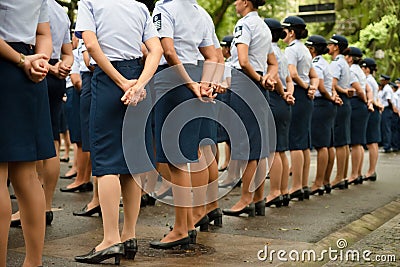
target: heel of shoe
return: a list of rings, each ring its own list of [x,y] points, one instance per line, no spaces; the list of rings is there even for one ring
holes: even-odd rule
[[[222,227],[222,223],[223,225],[222,220],[222,215],[220,216],[215,218],[214,221],[214,226]]]
[[[205,224],[201,224],[200,227],[200,231],[203,232],[207,232],[209,228],[209,227],[208,223],[203,223]]]
[[[265,216],[265,200],[262,200],[256,203],[255,204],[255,215],[260,216]]]
[[[280,201],[276,202],[276,204],[275,204],[277,208],[280,208],[282,205],[284,201],[283,199]],[[288,201],[286,206],[290,203]]]
[[[119,254],[115,255],[115,260],[114,264],[116,265],[120,265],[121,256],[122,255]]]
[[[135,256],[137,252],[138,251],[131,249],[133,250],[127,250],[126,248],[125,253],[125,258],[128,259],[134,260]]]
[[[290,199],[289,194],[285,194],[283,197],[282,204],[284,206],[289,206]]]
[[[324,195],[324,189],[319,189],[318,192],[319,197],[320,196]]]
[[[180,244],[180,249],[183,250],[188,250],[189,248],[189,244],[182,244],[181,246]]]

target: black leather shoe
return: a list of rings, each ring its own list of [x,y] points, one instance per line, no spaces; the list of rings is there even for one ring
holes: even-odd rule
[[[89,210],[88,209],[87,205],[85,205],[83,209],[79,211],[74,211],[73,214],[75,216],[84,216],[89,217],[97,213],[101,216],[101,209],[100,205],[97,206]]]
[[[358,184],[363,184],[363,179],[364,181],[365,176],[361,175],[358,177],[357,176]]]
[[[206,214],[203,218],[194,225],[196,227],[194,228],[200,227],[200,231],[202,232],[206,232],[208,231],[209,223],[209,219],[207,215]]]
[[[51,224],[53,220],[53,212],[51,211],[46,211],[45,218],[46,216],[46,225],[51,225]]]
[[[372,181],[376,181],[377,177],[377,175],[375,171],[371,176],[365,177],[362,179],[365,181],[369,181],[367,180]]]
[[[283,196],[279,195],[281,196],[276,197],[273,199],[265,203],[266,208],[267,207],[271,207],[271,205],[275,205],[277,208],[281,207],[283,200]]]
[[[332,189],[336,189],[337,188],[341,190],[345,189],[345,183],[344,181],[340,181],[340,182],[332,186]]]
[[[348,189],[349,182],[348,179],[344,179],[344,189]]]
[[[166,242],[154,241],[150,242],[150,247],[157,249],[170,249],[180,245],[181,249],[188,249],[190,242],[190,237],[188,236],[181,239],[174,241],[170,242]]]
[[[289,195],[290,196],[290,200],[297,198],[299,201],[303,201],[304,197],[304,193],[303,189],[300,189],[296,191]]]
[[[260,201],[255,203],[254,206],[255,204],[255,212],[256,216],[265,216],[265,201],[264,199]]]
[[[84,192],[89,192],[93,191],[93,186],[92,182],[88,182],[72,188],[66,188],[68,187],[60,188],[61,193],[62,192],[77,192],[75,191]]]
[[[11,194],[10,197],[10,199],[16,199],[16,196],[13,194]]]
[[[222,210],[220,208],[216,208],[208,213],[207,215],[209,219],[209,223],[214,222],[214,226],[222,227]]]
[[[68,175],[63,175],[59,177],[62,179],[71,179],[77,176],[77,175],[76,171],[74,174]]]
[[[124,250],[124,257],[127,259],[134,259],[136,254],[138,250],[137,240],[136,238],[132,238],[132,239],[127,240],[123,242]]]
[[[93,250],[87,254],[78,256],[75,257],[75,261],[83,263],[87,263],[96,264],[108,259],[113,258],[115,259],[115,265],[119,265],[121,256],[124,254],[124,246],[122,243],[118,243],[111,246],[103,250],[99,251]]]
[[[17,227],[21,226],[21,222],[20,219],[16,219],[18,220],[11,220],[10,225],[10,227]]]
[[[190,244],[196,244],[197,238],[197,233],[196,229],[192,229],[194,230],[189,230],[188,233],[189,239],[190,237]]]
[[[362,184],[362,176],[360,176],[356,178],[351,181],[348,182],[349,185],[353,184],[355,185]]]
[[[314,190],[310,191],[310,195],[314,195],[318,193],[318,195],[322,196],[324,193],[324,189],[325,188],[322,187],[318,188]]]
[[[155,198],[149,194],[145,194],[147,195],[147,205],[150,206],[155,206],[156,200],[156,198]]]
[[[289,206],[290,198],[289,194],[284,194],[282,197],[282,205],[285,206]]]
[[[224,215],[231,216],[239,216],[242,214],[248,214],[249,217],[255,217],[255,207],[254,203],[251,204],[245,207],[241,210],[237,211],[233,211],[229,209],[223,209],[222,211]]]
[[[303,198],[305,199],[309,199],[310,197],[311,190],[310,189],[308,186],[304,186],[303,188],[304,196]]]
[[[69,157],[65,158],[60,158],[60,162],[68,163],[69,161]]]
[[[326,194],[330,194],[332,189],[330,184],[328,183],[329,184],[325,184],[324,187]]]

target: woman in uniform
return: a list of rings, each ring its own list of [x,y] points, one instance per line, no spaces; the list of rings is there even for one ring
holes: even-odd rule
[[[366,132],[369,115],[368,109],[373,109],[372,105],[372,101],[367,99],[367,87],[370,88],[366,83],[366,76],[358,64],[361,63],[362,53],[360,49],[355,47],[350,47],[345,53],[345,57],[350,67],[351,74],[350,85],[356,90],[351,100],[351,105],[352,109],[351,116],[351,156],[352,168],[350,176],[348,179],[348,184],[361,184],[363,181],[361,174],[361,170],[363,161],[364,150],[362,146],[366,144]]]
[[[311,56],[308,50],[300,40],[307,37],[308,33],[305,22],[302,18],[295,16],[290,16],[284,19],[282,24],[287,35],[283,41],[289,45],[285,50],[285,54],[288,60],[289,72],[294,84],[294,97],[296,101],[292,108],[292,118],[289,133],[289,148],[291,156],[291,160],[292,176],[293,180],[290,192],[290,199],[296,198],[302,200],[309,197],[308,180],[310,164],[311,132],[311,118],[313,107],[313,100],[315,91],[319,83],[318,77],[312,65],[312,61]]]
[[[311,128],[312,145],[317,151],[317,167],[315,180],[311,188],[310,193],[312,195],[316,194],[323,195],[325,189],[324,186],[324,179],[328,170],[328,162],[334,160],[328,152],[328,148],[331,147],[333,135],[334,120],[336,115],[336,108],[335,103],[337,99],[335,91],[332,90],[332,76],[329,64],[321,55],[328,53],[327,42],[321,35],[314,35],[309,37],[305,44],[309,49],[313,59],[313,66],[319,78],[319,82],[317,90],[315,94]]]
[[[238,216],[245,213],[251,216],[257,215],[265,216],[265,207],[264,184],[267,169],[266,160],[270,151],[264,151],[262,143],[269,141],[264,133],[267,126],[268,115],[267,112],[256,118],[260,109],[266,110],[267,102],[269,98],[267,89],[267,83],[269,88],[274,87],[274,82],[277,78],[278,69],[278,65],[272,49],[272,38],[271,33],[267,26],[258,14],[258,8],[266,3],[264,0],[235,0],[236,12],[242,17],[237,23],[235,27],[234,38],[231,49],[232,61],[232,65],[235,70],[232,70],[231,97],[231,105],[234,111],[236,112],[247,131],[246,137],[249,141],[249,155],[243,155],[242,142],[237,147],[232,141],[232,159],[244,161],[246,165],[242,177],[242,192],[240,200],[229,209],[224,209],[223,214],[231,216]],[[250,79],[254,84],[250,85]],[[268,71],[266,64],[268,61]],[[275,151],[275,146],[271,149]],[[263,76],[266,71],[268,73]]]
[[[348,40],[343,36],[334,34],[328,42],[329,55],[332,57],[331,67],[333,78],[333,82],[332,86],[338,94],[343,103],[342,105],[337,107],[337,112],[334,125],[334,138],[333,145],[336,151],[336,161],[337,169],[336,176],[330,184],[329,180],[325,179],[324,184],[326,187],[329,183],[331,189],[337,189],[335,188],[344,189],[345,187],[345,179],[347,176],[347,171],[350,152],[349,146],[350,142],[350,129],[351,107],[350,100],[355,90],[349,86],[350,82],[350,69],[344,57],[343,53],[348,48]]]
[[[140,207],[141,190],[133,176],[151,170],[153,166],[135,166],[129,169],[122,149],[122,129],[124,117],[131,98],[137,94],[142,95],[132,104],[137,104],[144,96],[143,88],[155,72],[161,56],[162,50],[149,12],[145,5],[134,1],[119,0],[112,2],[106,0],[100,1],[85,0],[80,2],[76,26],[76,33],[81,34],[85,43],[87,50],[98,66],[93,73],[92,82],[92,95],[90,115],[90,141],[93,175],[98,177],[98,190],[100,205],[102,213],[104,235],[102,242],[87,254],[75,257],[75,261],[87,263],[97,263],[113,257],[118,265],[122,254],[129,258],[134,259],[137,249],[137,245],[135,229]],[[121,192],[123,197],[124,207],[124,223],[122,234],[119,233],[119,207]],[[141,64],[142,53],[141,48],[143,42],[149,51],[143,68]],[[142,105],[150,105],[150,99],[144,101]],[[132,123],[136,123],[143,118],[136,118]],[[138,151],[139,155],[147,151]]]
[[[269,174],[270,176],[270,191],[266,198],[266,207],[273,205],[279,208],[282,204],[287,207],[289,203],[288,185],[289,175],[289,163],[285,153],[289,148],[289,129],[291,117],[291,107],[294,103],[293,93],[294,87],[292,80],[289,74],[288,68],[287,59],[278,46],[277,42],[281,39],[285,39],[286,35],[280,22],[274,19],[268,18],[264,20],[270,29],[272,36],[272,45],[275,56],[277,58],[279,69],[279,78],[276,90],[270,92],[270,102],[269,102],[275,121],[277,143],[276,144],[276,150]]]
[[[36,171],[36,161],[56,157],[52,132],[46,78],[49,68],[48,63],[52,50],[51,34],[49,22],[47,0],[37,0],[27,2],[6,0],[0,2],[0,78],[2,82],[0,102],[0,123],[2,127],[0,134],[0,180],[1,184],[0,203],[0,266],[6,266],[7,252],[7,242],[11,218],[11,205],[7,188],[7,178],[9,178],[13,186],[20,211],[20,218],[25,242],[26,254],[23,266],[41,266],[45,232],[45,196]]]
[[[369,167],[364,179],[365,180],[375,181],[377,179],[376,168],[377,163],[378,159],[378,144],[381,140],[381,117],[380,113],[383,109],[383,105],[380,103],[378,95],[379,87],[374,77],[377,67],[375,60],[371,58],[365,58],[362,63],[361,66],[367,78],[367,82],[370,87],[372,91],[373,97],[373,102],[374,112],[371,113],[368,122],[367,128],[366,139],[369,156]]]
[[[155,77],[154,86],[156,92],[155,121],[156,154],[158,163],[163,163],[169,175],[172,187],[175,215],[174,227],[161,241],[152,241],[149,246],[160,249],[167,249],[177,246],[187,247],[196,233],[192,215],[191,176],[187,164],[198,161],[198,140],[200,136],[201,121],[192,117],[201,106],[205,90],[205,96],[210,96],[211,91],[207,88],[203,91],[198,81],[211,81],[211,79],[201,78],[197,65],[200,52],[205,59],[204,66],[208,66],[210,62],[217,63],[217,57],[211,33],[206,25],[206,19],[199,9],[195,0],[174,0],[172,1],[158,1],[153,12],[153,21],[157,28],[164,52],[164,58],[160,61],[159,71]],[[179,124],[178,119],[190,113],[192,120],[184,125]],[[196,186],[207,186],[208,176],[204,175],[200,177],[202,182]],[[173,109],[180,104],[186,105],[182,113]],[[174,112],[174,121],[165,122],[171,112]],[[172,141],[179,136],[179,142],[178,146]],[[170,84],[174,80],[179,80],[183,83]],[[164,130],[172,125],[173,129]],[[182,129],[178,129],[182,125]]]

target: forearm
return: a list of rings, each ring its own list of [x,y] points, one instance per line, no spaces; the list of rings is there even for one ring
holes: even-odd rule
[[[50,58],[51,58],[52,50],[52,39],[50,29],[50,25],[47,21],[47,23],[42,23],[38,24],[36,36],[35,53],[38,54],[44,54]]]
[[[62,52],[61,59],[64,63],[64,64],[68,66],[72,66],[73,62],[74,62],[74,58],[72,50],[72,44],[70,43],[68,44],[63,44],[62,48]]]
[[[4,59],[13,63],[18,64],[20,61],[20,57],[21,59],[20,53],[17,52],[2,39],[0,39],[0,57]]]

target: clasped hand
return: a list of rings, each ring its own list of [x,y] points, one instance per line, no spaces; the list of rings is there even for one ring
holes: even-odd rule
[[[49,58],[44,54],[37,54],[33,55],[30,55],[25,57],[25,61],[22,67],[22,68],[27,76],[32,82],[37,83],[38,83],[44,80],[49,70],[49,64],[48,62]]]

